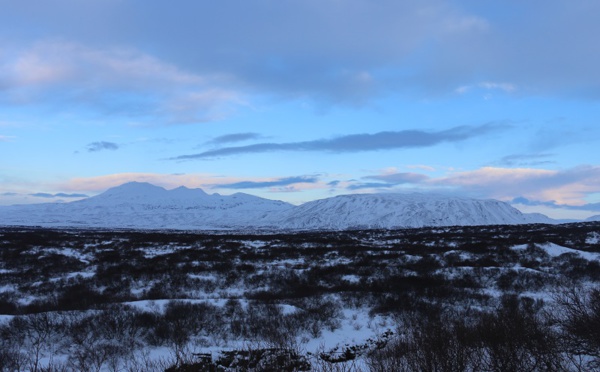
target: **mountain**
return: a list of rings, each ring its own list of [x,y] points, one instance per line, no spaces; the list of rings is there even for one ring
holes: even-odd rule
[[[600,221],[600,215],[596,215],[589,217],[586,219],[585,220],[586,222],[599,221]]]
[[[345,195],[309,202],[293,209],[282,220],[280,225],[286,228],[295,229],[337,229],[360,228],[382,228],[469,225],[516,224],[537,223],[552,223],[551,219],[543,215],[534,214],[530,215],[524,214],[506,203],[495,200],[481,200],[425,194],[393,194],[365,194]]]
[[[548,217],[536,214],[524,214],[506,203],[495,200],[481,200],[425,194],[365,194],[345,195],[309,202],[299,206],[240,193],[227,196],[207,193],[200,189],[191,189],[184,187],[169,190],[147,183],[131,182],[110,189],[96,196],[73,202],[60,204],[54,203],[0,207],[0,225],[53,226],[158,229],[210,229],[233,228],[303,229],[390,228],[433,226],[504,224],[554,223]]]
[[[66,226],[152,229],[161,228],[186,229],[212,229],[236,227],[267,227],[272,214],[282,213],[294,207],[290,204],[241,193],[225,196],[217,194],[210,195],[199,189],[190,189],[183,187],[169,190],[147,183],[131,182],[110,189],[99,195],[78,201],[61,204],[54,203],[0,207],[0,224],[13,225]]]

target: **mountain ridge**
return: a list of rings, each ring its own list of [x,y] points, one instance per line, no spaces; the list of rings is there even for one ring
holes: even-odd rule
[[[420,193],[404,194],[394,193],[341,195],[309,202],[297,206],[281,201],[267,199],[243,193],[236,193],[231,195],[209,194],[198,188],[192,189],[182,186],[170,190],[145,182],[129,182],[109,189],[98,195],[68,203],[51,203],[0,207],[0,225],[78,226],[116,228],[167,229],[256,229],[307,230],[369,228],[398,228],[432,226],[516,224],[539,223],[557,223],[544,215],[522,213],[507,203],[491,199],[485,200]]]

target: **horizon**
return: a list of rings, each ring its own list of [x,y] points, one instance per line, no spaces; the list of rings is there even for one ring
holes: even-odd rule
[[[61,204],[79,201],[102,195],[113,189],[123,188],[121,187],[134,184],[145,185],[161,189],[167,192],[177,190],[182,188],[191,191],[198,190],[206,195],[213,196],[229,196],[238,194],[253,195],[248,193],[238,191],[226,194],[214,192],[215,193],[208,193],[201,188],[190,188],[183,185],[171,188],[167,188],[147,182],[133,181],[128,181],[128,182],[115,186],[109,188],[95,195],[87,195],[78,197],[73,200],[61,201],[55,201],[49,203],[57,203]],[[464,199],[469,200],[499,200],[490,198],[484,199],[469,198],[465,196],[440,193],[430,192],[424,192],[412,191],[408,192],[390,191],[385,192],[373,193],[369,192],[361,193],[363,195],[383,195],[388,194],[411,195],[419,195],[435,197]],[[565,218],[561,219],[554,219],[558,221],[562,220],[567,221],[584,221],[584,219],[571,218]],[[5,205],[8,206],[32,205],[39,204],[47,204],[41,201],[41,203],[21,204],[17,204]],[[540,212],[525,212],[521,210],[513,205],[510,205],[525,214],[538,213]],[[291,205],[298,206],[309,202],[304,202],[302,203],[290,203]],[[341,194],[334,196],[349,196],[357,194]],[[276,201],[281,201],[283,200],[270,198],[266,197],[265,199]],[[327,197],[325,198],[315,199],[310,201],[324,200],[332,197]]]
[[[600,11],[600,3],[585,0],[544,2],[543,6],[515,1],[490,4],[468,1],[425,0],[421,2],[350,0],[344,2],[304,0],[277,4],[260,0],[251,4],[237,0],[226,3],[183,1],[177,5],[127,0],[97,2],[58,0],[49,3],[29,0],[0,2],[0,159],[0,205],[70,202],[131,181],[146,182],[168,189],[183,186],[226,195],[239,192],[294,204],[354,193],[428,193],[507,202],[524,213],[541,213],[556,219],[581,219],[600,214],[600,128],[595,121],[600,117],[600,53],[593,39],[600,31],[595,15]]]

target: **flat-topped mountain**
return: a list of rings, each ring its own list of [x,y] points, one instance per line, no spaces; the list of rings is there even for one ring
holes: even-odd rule
[[[291,210],[282,222],[283,227],[295,229],[317,229],[380,228],[469,225],[521,224],[534,223],[549,223],[553,221],[545,216],[524,214],[506,203],[495,200],[482,200],[416,193],[406,194],[385,193],[387,194],[365,194],[345,195],[309,202]]]

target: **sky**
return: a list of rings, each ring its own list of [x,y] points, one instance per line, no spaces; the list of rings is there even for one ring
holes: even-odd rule
[[[500,1],[398,0],[183,0],[175,2],[138,0],[0,0],[0,205],[75,201],[129,181],[149,182],[168,189],[183,186],[224,194],[242,192],[296,204],[342,194],[384,192],[418,192],[503,200],[525,212],[540,212],[555,218],[586,218],[600,213],[600,50],[598,46],[600,2],[593,0]]]

